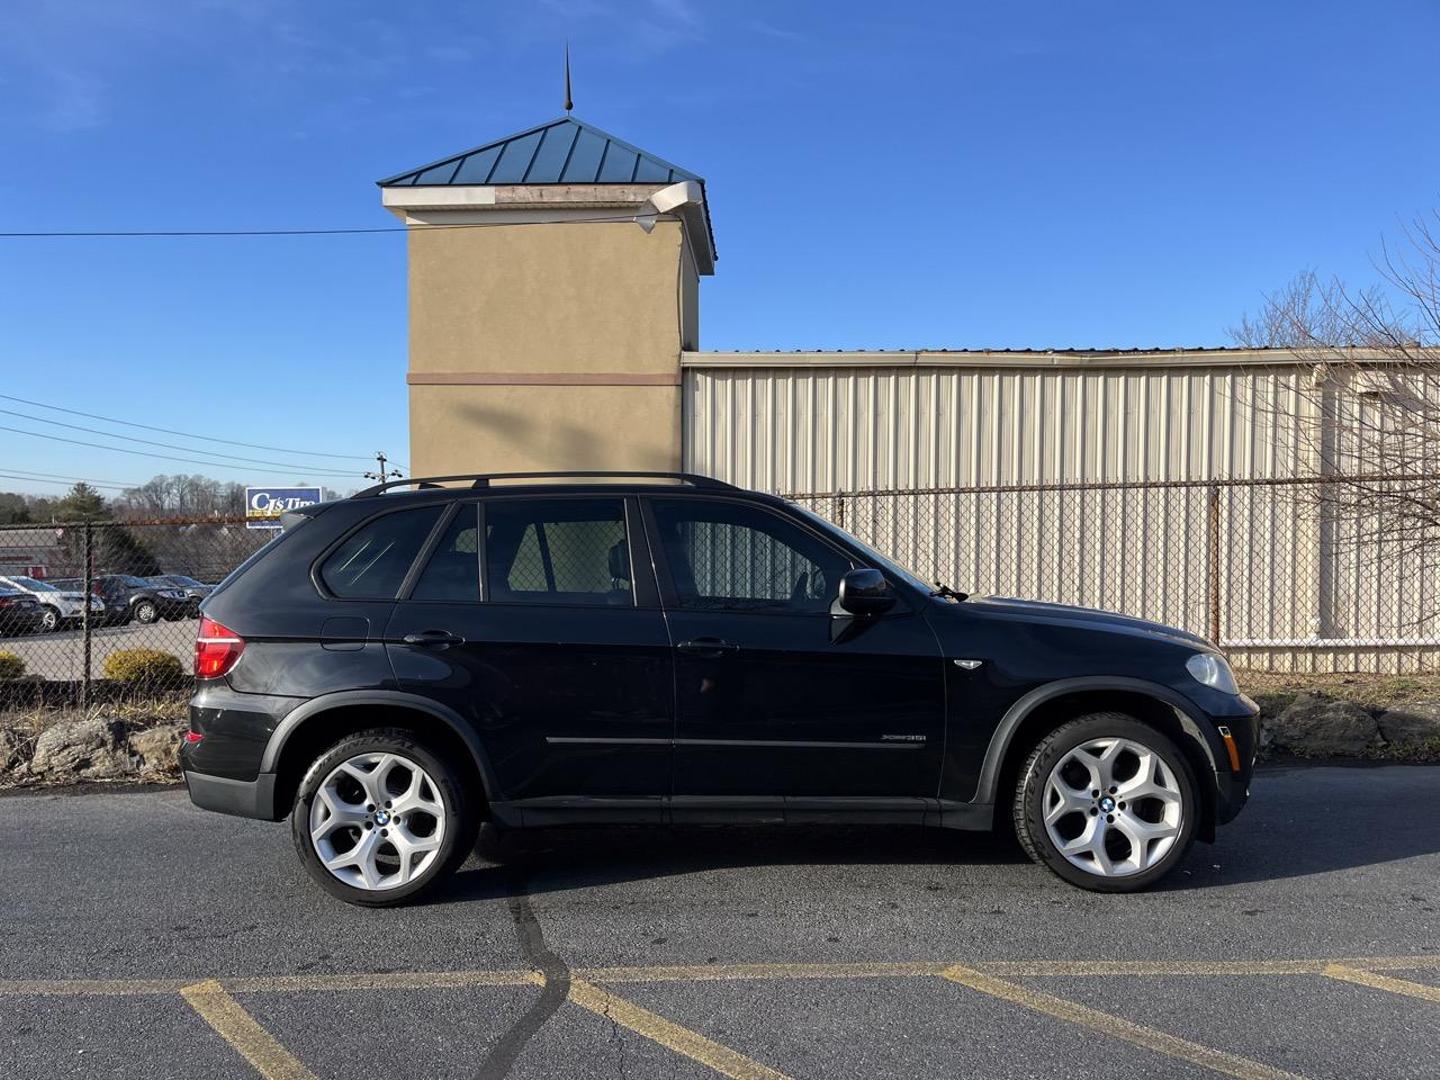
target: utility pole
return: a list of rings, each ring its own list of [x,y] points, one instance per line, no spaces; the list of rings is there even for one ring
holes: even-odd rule
[[[387,457],[383,451],[377,451],[375,455],[378,463],[378,470],[374,472],[368,472],[364,473],[365,478],[373,479],[383,483],[391,479],[401,479],[401,472],[397,469],[391,469],[387,471]]]

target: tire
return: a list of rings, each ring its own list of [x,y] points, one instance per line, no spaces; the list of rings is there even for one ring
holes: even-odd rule
[[[305,869],[331,896],[364,907],[390,907],[409,902],[434,887],[462,863],[474,846],[479,817],[477,796],[463,789],[460,774],[407,729],[372,729],[347,737],[328,749],[311,765],[302,779],[291,815],[292,838]],[[407,846],[394,843],[402,836],[415,844],[406,859],[400,855]]]
[[[53,607],[46,606],[41,618],[38,629],[42,632],[57,632],[63,628],[64,620],[59,610]]]
[[[156,606],[151,600],[141,600],[134,605],[133,616],[136,621],[148,625],[156,622],[159,614]]]
[[[1107,712],[1087,715],[1066,723],[1043,738],[1026,759],[1019,776],[1012,814],[1016,836],[1028,856],[1071,884],[1093,891],[1115,893],[1143,891],[1165,877],[1183,860],[1194,839],[1203,809],[1194,775],[1184,755],[1168,736],[1126,714]],[[1047,811],[1055,815],[1047,826]]]

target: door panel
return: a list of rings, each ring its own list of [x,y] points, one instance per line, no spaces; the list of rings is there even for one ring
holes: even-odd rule
[[[934,799],[943,751],[945,701],[943,660],[933,632],[919,615],[903,610],[867,620],[831,612],[840,577],[852,566],[851,558],[799,523],[754,503],[691,496],[650,500],[650,521],[675,653],[676,705],[675,796],[679,799],[706,797]]]
[[[670,787],[670,741],[673,735],[673,679],[669,637],[659,607],[636,607],[621,498],[499,498],[486,502],[479,534],[487,537],[473,571],[462,558],[476,542],[439,543],[408,599],[398,603],[385,637],[400,686],[446,702],[475,724],[507,800],[623,799],[653,802],[656,819]],[[425,639],[430,630],[464,639],[459,643]],[[474,597],[480,568],[484,570],[483,600]]]

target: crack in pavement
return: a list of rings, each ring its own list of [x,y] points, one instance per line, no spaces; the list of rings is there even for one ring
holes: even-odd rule
[[[527,1010],[501,1037],[491,1048],[479,1068],[476,1080],[500,1080],[508,1074],[528,1042],[568,998],[571,980],[570,969],[546,944],[523,877],[517,876],[507,903],[513,919],[522,955],[529,966],[544,975],[544,983],[540,994]]]

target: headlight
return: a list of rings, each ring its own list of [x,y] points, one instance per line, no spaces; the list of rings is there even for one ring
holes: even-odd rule
[[[1215,653],[1202,653],[1192,654],[1187,660],[1185,665],[1187,670],[1198,682],[1227,694],[1238,695],[1239,691],[1232,672],[1224,658]]]

